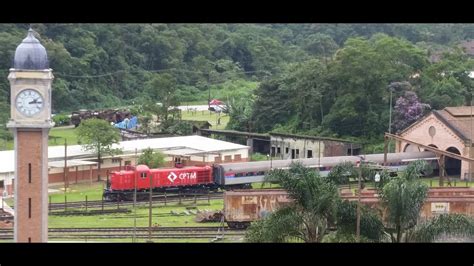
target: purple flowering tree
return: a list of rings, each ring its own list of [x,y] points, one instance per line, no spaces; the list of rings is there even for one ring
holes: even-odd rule
[[[426,104],[420,102],[415,92],[411,91],[406,91],[403,96],[399,97],[396,102],[394,109],[394,121],[392,126],[395,132],[400,131],[407,127],[420,118],[431,108],[430,105]]]

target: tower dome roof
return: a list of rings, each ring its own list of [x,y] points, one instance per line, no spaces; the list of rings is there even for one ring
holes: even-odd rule
[[[39,40],[35,38],[33,34],[33,30],[30,28],[28,31],[28,35],[16,49],[13,64],[13,68],[17,69],[34,70],[40,70],[49,68],[49,64],[46,50]]]

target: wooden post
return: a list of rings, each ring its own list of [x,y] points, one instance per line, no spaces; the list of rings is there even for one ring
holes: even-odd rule
[[[52,205],[51,200],[51,196],[49,196],[49,212],[51,212],[51,203]]]
[[[151,242],[151,238],[152,234],[151,232],[152,222],[152,199],[153,185],[152,178],[153,180],[153,176],[150,172],[149,177],[150,181],[149,196],[149,233],[149,240],[147,241]]]
[[[210,206],[210,192],[208,189],[208,203]]]
[[[87,213],[88,207],[88,197],[86,194],[85,198],[85,202],[87,203],[85,203],[86,211]]]
[[[164,199],[165,197],[164,204],[166,207],[167,205],[167,199],[166,190],[164,193]]]
[[[197,199],[196,198],[196,194],[194,194],[194,204],[196,204]]]
[[[67,163],[67,139],[65,139],[64,146],[65,150],[64,151],[64,172],[63,170],[64,182],[65,192],[67,191],[68,183],[68,178],[67,174],[68,170]]]
[[[445,166],[445,159],[444,155],[440,155],[439,159],[440,173],[439,182],[439,186],[442,187],[444,186],[444,182]]]
[[[65,208],[65,213],[67,210],[67,197],[65,194],[65,200],[64,204]]]
[[[179,205],[181,205],[181,193],[179,190]]]

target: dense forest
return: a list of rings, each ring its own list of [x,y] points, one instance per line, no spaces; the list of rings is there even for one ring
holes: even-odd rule
[[[115,107],[149,101],[161,101],[157,88],[172,88],[169,92],[175,95],[178,102],[206,102],[209,96],[231,103],[229,129],[263,132],[278,131],[370,139],[378,139],[388,127],[391,91],[393,95],[393,129],[398,130],[430,109],[439,109],[446,106],[469,104],[472,97],[472,81],[468,72],[474,69],[473,60],[458,47],[462,40],[474,39],[474,24],[235,24],[31,24],[48,53],[55,78],[53,85],[53,109],[55,113],[68,112],[77,109]],[[29,24],[0,24],[0,73],[4,78],[0,79],[0,124],[9,117],[9,86],[7,76],[16,47],[26,35]],[[439,60],[429,60],[438,54]]]

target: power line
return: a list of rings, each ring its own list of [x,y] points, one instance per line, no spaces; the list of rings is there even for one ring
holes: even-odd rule
[[[92,75],[74,75],[65,73],[57,72],[53,72],[55,76],[69,77],[74,78],[97,78],[115,75],[121,73],[138,73],[140,72],[155,73],[171,71],[179,72],[183,72],[199,74],[209,74],[209,72],[195,71],[182,69],[172,68],[168,68],[166,69],[148,70],[144,69],[138,70],[119,70],[112,72],[102,74]],[[247,71],[237,72],[237,74],[263,73],[269,75],[273,74],[269,71],[261,70],[256,70],[254,71]],[[5,69],[4,70],[0,70],[0,73],[7,73],[10,71]],[[226,73],[224,72],[220,73],[217,74],[219,74]]]
[[[202,75],[208,74],[210,74],[205,72],[199,71],[195,71],[173,68],[168,68],[170,69],[148,70],[120,70],[113,72],[106,73],[97,75],[72,75],[59,72],[54,74],[57,76],[69,77],[74,78],[96,78],[115,75],[121,73],[138,73],[140,72],[155,73],[171,71],[180,72],[184,72],[198,74],[204,74]],[[258,70],[254,71],[246,71],[236,73],[238,74],[262,73],[268,74],[272,74],[268,71]]]

